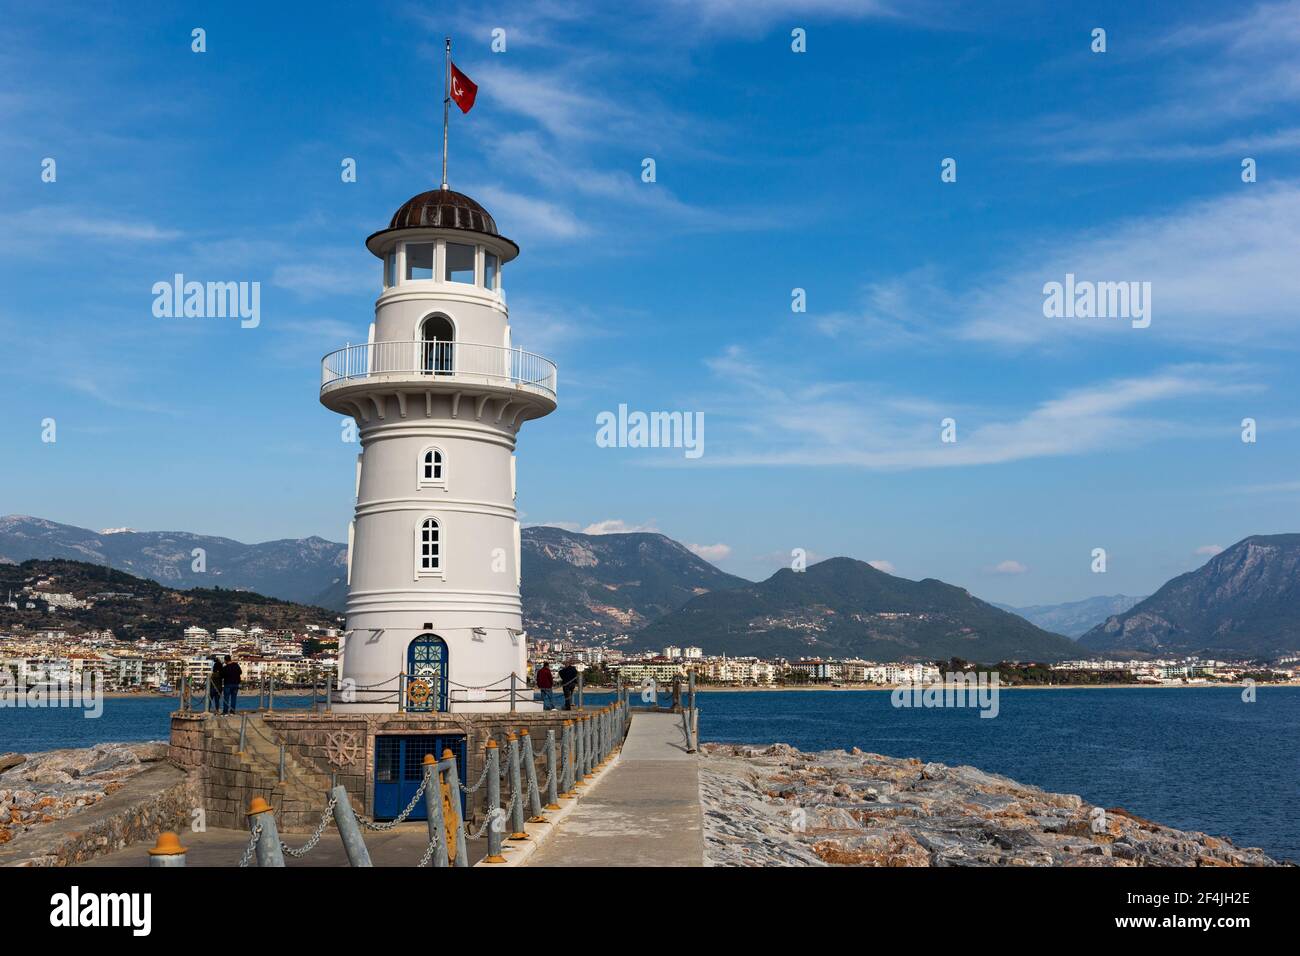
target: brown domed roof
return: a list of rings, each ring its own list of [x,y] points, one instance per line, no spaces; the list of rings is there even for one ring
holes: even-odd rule
[[[463,194],[450,190],[439,189],[425,192],[410,199],[399,208],[392,218],[389,229],[429,227],[463,229],[493,235],[499,235],[494,219],[478,202]]]
[[[367,239],[367,246],[376,252],[375,240],[391,231],[418,228],[456,229],[497,237],[514,248],[516,256],[519,250],[516,244],[499,233],[494,218],[481,204],[464,194],[447,189],[435,189],[418,194],[405,202],[393,215],[388,228],[374,234]]]

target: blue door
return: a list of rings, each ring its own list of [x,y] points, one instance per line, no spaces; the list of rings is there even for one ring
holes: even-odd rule
[[[448,684],[448,651],[444,640],[432,634],[423,634],[412,641],[408,648],[406,692],[405,706],[407,711],[422,712],[447,712]]]
[[[462,735],[382,735],[376,737],[376,752],[374,820],[391,820],[400,814],[416,794],[424,775],[424,758],[428,753],[440,760],[444,749],[450,749],[455,756],[460,782],[464,784],[466,776],[466,737]],[[425,800],[422,796],[407,819],[412,820],[427,820]],[[465,793],[461,792],[461,813],[465,813]]]

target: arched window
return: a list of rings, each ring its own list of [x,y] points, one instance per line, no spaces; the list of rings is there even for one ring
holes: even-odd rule
[[[420,456],[418,487],[445,486],[446,480],[444,457],[443,451],[436,447],[425,448]]]
[[[443,576],[444,572],[441,559],[443,544],[440,523],[436,518],[426,517],[419,526],[417,536],[416,568],[417,576]]]
[[[446,316],[434,314],[425,319],[421,325],[421,339],[423,343],[423,370],[437,374],[453,374],[455,362],[454,347],[454,326]]]

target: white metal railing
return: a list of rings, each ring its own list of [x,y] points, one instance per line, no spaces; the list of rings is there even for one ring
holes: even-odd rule
[[[516,348],[438,340],[422,341],[382,341],[346,347],[327,354],[322,361],[322,389],[336,382],[384,374],[425,375],[435,379],[442,377],[483,381],[493,384],[512,384],[529,386],[545,391],[552,396],[556,395],[557,373],[555,364],[546,358]]]

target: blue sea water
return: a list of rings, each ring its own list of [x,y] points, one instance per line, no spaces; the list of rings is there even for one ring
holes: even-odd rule
[[[784,742],[806,751],[856,747],[892,756],[970,765],[1054,791],[1077,793],[1090,803],[1120,808],[1168,825],[1228,836],[1239,846],[1259,846],[1273,856],[1300,862],[1300,687],[1259,687],[1255,703],[1244,703],[1237,688],[1041,689],[1003,691],[998,718],[984,719],[973,709],[908,709],[892,707],[889,692],[755,691],[700,692],[702,740],[754,744]],[[0,709],[0,751],[27,752],[108,742],[167,738],[174,698],[106,699],[102,717],[86,721],[77,710]]]

